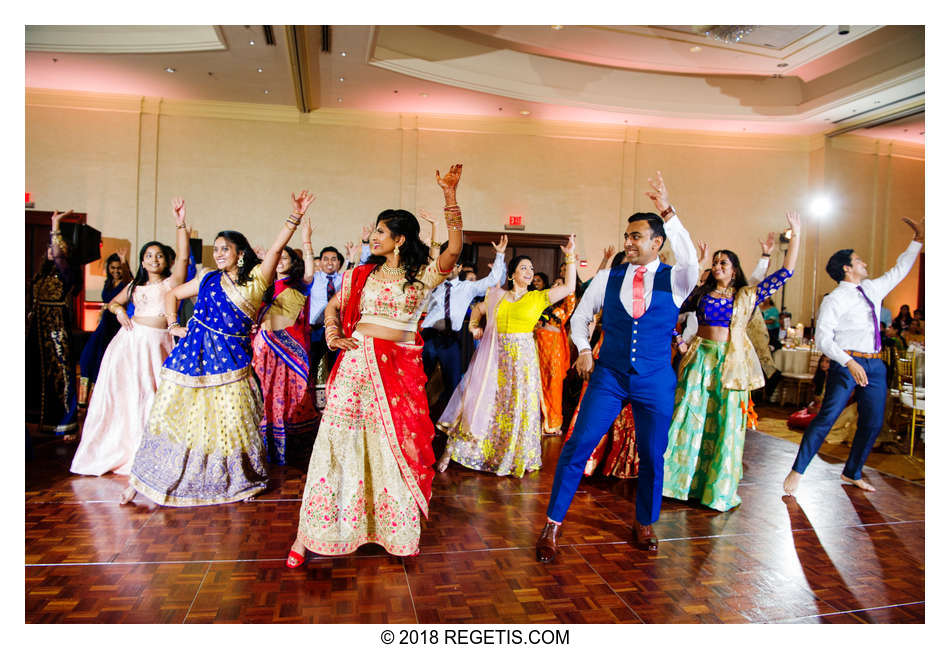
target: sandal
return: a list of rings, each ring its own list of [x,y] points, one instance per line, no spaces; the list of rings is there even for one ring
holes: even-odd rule
[[[291,569],[295,569],[303,565],[305,561],[304,556],[291,549],[286,560],[286,566]]]

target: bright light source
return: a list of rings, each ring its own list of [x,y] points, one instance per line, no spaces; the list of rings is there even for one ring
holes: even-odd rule
[[[812,201],[811,210],[814,215],[818,217],[823,217],[828,215],[832,208],[831,201],[825,196],[819,196]]]

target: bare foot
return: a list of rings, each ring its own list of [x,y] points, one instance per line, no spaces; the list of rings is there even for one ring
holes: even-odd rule
[[[120,500],[120,505],[124,505],[132,502],[136,494],[135,487],[130,486],[123,491]]]
[[[803,475],[793,470],[792,469],[783,482],[783,489],[787,495],[794,496]]]
[[[863,479],[852,479],[842,474],[841,478],[844,482],[855,486],[864,491],[871,492],[875,492],[876,488],[862,478]]]
[[[451,461],[451,449],[448,444],[438,463],[436,467],[440,473],[445,472]]]

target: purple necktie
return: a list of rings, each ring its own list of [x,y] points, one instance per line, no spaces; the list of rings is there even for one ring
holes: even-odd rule
[[[867,303],[871,311],[871,316],[874,327],[875,352],[879,352],[881,348],[880,327],[873,303],[868,297],[860,285],[856,287]]]
[[[451,317],[450,312],[450,306],[451,284],[450,282],[445,282],[444,311],[444,316],[445,326],[447,331],[452,331]]]
[[[334,282],[335,275],[327,275],[327,302],[329,302],[335,294],[336,290]]]

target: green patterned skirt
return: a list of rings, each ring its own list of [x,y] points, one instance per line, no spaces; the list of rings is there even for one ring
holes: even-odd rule
[[[736,489],[742,477],[742,457],[746,427],[746,414],[749,398],[749,391],[724,389],[721,384],[721,373],[728,343],[696,338],[683,360],[676,391],[676,406],[669,432],[669,442],[664,458],[663,496],[681,500],[694,499],[713,509],[726,511],[742,503]]]

